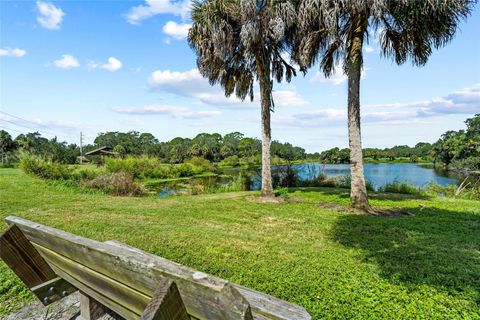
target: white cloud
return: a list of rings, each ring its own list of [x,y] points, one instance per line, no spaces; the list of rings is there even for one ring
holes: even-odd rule
[[[55,30],[59,29],[65,13],[59,8],[50,3],[39,1],[36,2],[37,8],[38,13],[37,18],[37,22],[43,27],[50,30]]]
[[[259,93],[255,92],[255,101],[251,103],[248,97],[243,101],[233,95],[230,97],[225,97],[223,89],[219,85],[211,86],[207,79],[203,78],[196,68],[186,71],[182,72],[166,70],[158,70],[152,73],[148,79],[148,84],[152,89],[160,91],[197,99],[204,104],[218,106],[230,106],[243,108],[246,107],[254,108],[259,106]],[[309,103],[304,99],[294,90],[274,90],[273,94],[275,105],[280,107],[295,106],[302,106]]]
[[[284,107],[295,106],[303,106],[308,104],[309,102],[302,98],[296,91],[292,90],[274,90],[273,93],[274,102],[276,106]]]
[[[324,76],[323,72],[317,71],[313,77],[310,80],[311,83],[316,83],[316,82],[320,83],[324,83],[331,84],[335,86],[339,85],[347,81],[348,77],[344,74],[341,68],[336,68],[334,73],[328,78]]]
[[[99,64],[93,61],[88,62],[88,67],[92,69],[94,69],[98,68],[107,70],[113,72],[113,71],[117,71],[122,68],[123,64],[120,60],[114,57],[109,57],[107,63],[103,64]]]
[[[56,67],[64,69],[75,68],[80,66],[80,64],[76,58],[72,55],[68,54],[63,54],[61,59],[55,60],[53,63]]]
[[[415,117],[423,118],[428,117],[452,114],[474,114],[480,112],[480,83],[479,83],[467,88],[454,92],[443,97],[428,100],[403,103],[379,104],[367,106],[368,110],[378,110],[388,112],[396,111],[399,109],[415,112]],[[400,111],[405,113],[408,117],[408,112],[404,111]]]
[[[445,96],[445,97],[422,101],[416,101],[404,103],[396,103],[369,105],[362,106],[362,122],[372,124],[389,124],[406,125],[414,123],[424,123],[426,118],[444,116],[452,114],[466,114],[470,115],[480,112],[480,83]],[[347,113],[345,109],[335,108],[324,108],[296,114],[292,116],[274,119],[273,117],[273,122],[281,126],[294,127],[318,127],[346,125],[347,117]]]
[[[186,96],[194,96],[196,92],[202,92],[209,91],[211,92],[213,87],[209,85],[208,81],[201,76],[197,69],[192,69],[184,72],[165,70],[157,70],[152,73],[148,79],[148,84],[151,88]]]
[[[191,24],[187,24],[177,23],[173,21],[168,21],[163,27],[163,32],[168,35],[176,39],[182,39],[187,37],[189,29],[190,29],[192,25]]]
[[[371,46],[367,45],[364,49],[366,53],[371,53],[375,52],[375,48]]]
[[[177,118],[190,119],[194,119],[209,118],[221,115],[221,112],[217,110],[211,110],[193,111],[189,109],[184,107],[165,105],[159,105],[155,104],[142,107],[115,107],[111,109],[118,113],[134,115],[153,115],[157,114],[162,115],[168,115]]]
[[[336,65],[334,69],[335,70],[331,76],[327,78],[323,73],[324,72],[317,71],[314,75],[310,80],[311,83],[320,83],[331,84],[335,86],[341,85],[342,84],[348,80],[348,79],[347,75],[343,72],[343,70],[342,66],[338,65]],[[367,72],[370,68],[364,67],[361,74],[362,79],[366,78]]]
[[[22,57],[26,54],[26,50],[17,48],[13,48],[3,47],[5,48],[0,48],[0,56],[5,56],[18,57]]]
[[[125,16],[127,22],[137,25],[143,20],[145,20],[159,14],[171,14],[185,18],[190,11],[190,0],[182,0],[178,1],[166,0],[145,0],[145,4],[137,6],[131,8]]]

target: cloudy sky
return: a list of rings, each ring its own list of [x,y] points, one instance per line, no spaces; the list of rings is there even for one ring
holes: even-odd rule
[[[167,0],[118,1],[47,1],[0,1],[0,128],[8,131],[14,136],[23,132],[39,131],[45,136],[78,143],[80,130],[86,135],[86,142],[92,142],[97,133],[107,131],[130,131],[151,132],[161,140],[168,140],[177,136],[192,137],[201,132],[218,132],[223,134],[234,131],[240,131],[250,136],[260,137],[258,93],[253,103],[225,97],[219,87],[212,87],[197,72],[194,54],[185,40],[189,27],[189,0],[173,2]],[[373,37],[365,48],[365,61],[361,92],[364,147],[388,147],[400,144],[413,145],[420,141],[434,142],[444,131],[463,128],[465,119],[480,111],[480,12],[477,7],[451,44],[434,52],[427,66],[419,68],[407,64],[399,66],[381,57]],[[314,66],[305,77],[301,75],[290,83],[274,85],[275,112],[272,117],[273,138],[299,145],[312,152],[338,146],[347,147],[346,110],[346,78],[341,72],[326,80]]]

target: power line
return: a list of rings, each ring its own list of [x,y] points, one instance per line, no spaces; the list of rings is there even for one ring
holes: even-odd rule
[[[7,113],[3,111],[0,111],[0,113],[2,113],[8,116],[24,121],[35,125],[36,126],[41,126],[48,129],[52,129],[51,128],[45,125],[38,123],[33,122],[23,118]]]
[[[21,132],[21,131],[6,127],[0,126],[0,128],[4,129],[5,130],[9,130],[17,132],[23,134],[23,132]]]
[[[61,137],[66,138],[75,138],[72,136],[64,134],[60,134],[43,130],[39,130],[38,128],[34,128],[20,124],[10,121],[4,119],[0,119],[0,121],[6,122],[17,126],[32,130],[45,134]]]
[[[35,128],[34,128],[20,124],[10,121],[4,119],[0,119],[0,121],[4,121],[12,124],[32,130],[38,131],[47,134],[61,137],[73,139],[76,139],[76,137],[66,134],[60,134],[56,132],[39,129],[36,127],[40,126],[48,129],[51,130],[52,128],[42,124],[33,122],[28,120],[11,114],[0,110],[0,114],[1,113],[10,117],[18,119],[28,123],[35,125]]]

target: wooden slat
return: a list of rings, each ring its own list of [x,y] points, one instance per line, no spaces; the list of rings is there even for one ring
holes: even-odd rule
[[[184,304],[177,287],[174,282],[170,279],[165,278],[160,281],[157,288],[154,292],[152,299],[145,309],[140,319],[141,320],[190,320]]]
[[[31,244],[22,232],[16,225],[11,225],[0,237],[0,256],[3,260],[25,284],[27,287],[31,288],[56,278],[56,274],[54,272],[48,265]]]
[[[107,308],[113,311],[121,316],[126,319],[138,319],[139,315],[127,309],[113,301],[109,299],[109,297],[105,296],[89,287],[89,286],[82,283],[81,279],[77,279],[73,277],[67,273],[53,265],[52,264],[52,269],[60,276],[65,279],[70,283],[74,283],[76,287],[90,297],[94,299],[99,302]]]
[[[309,314],[304,308],[297,305],[263,293],[245,287],[237,284],[232,283],[231,286],[245,298],[250,304],[254,319],[259,320],[269,319],[276,320],[289,320],[293,319],[304,320],[311,320],[311,316]],[[129,252],[137,254],[134,257],[146,256],[154,260],[159,258],[163,259],[159,257],[136,248],[114,240],[110,240],[105,242],[119,248],[123,248]]]
[[[96,320],[100,318],[105,315],[107,310],[104,306],[94,299],[81,292],[80,293],[80,320]]]
[[[144,294],[124,284],[76,262],[38,244],[33,244],[39,253],[43,256],[50,265],[54,265],[71,276],[79,280],[83,284],[109,298],[108,299],[140,316],[148,303],[151,300],[150,296]],[[76,279],[75,284],[79,282]],[[98,301],[101,302],[102,298]]]
[[[201,319],[251,319],[252,310],[255,319],[279,319],[283,320],[292,319],[304,320],[311,319],[303,308],[255,291],[251,291],[237,285],[231,285],[226,281],[213,276],[200,273],[194,270],[170,261],[118,243],[103,243],[80,237],[19,218],[13,217],[7,217],[7,223],[16,223],[30,241],[54,252],[85,267],[114,280],[142,294],[151,298],[157,283],[165,277],[173,280],[177,285],[188,312],[192,316]],[[75,286],[100,302],[100,298],[105,297],[101,292],[94,291],[85,284],[75,285]],[[81,280],[52,264],[52,268],[60,276],[70,282]],[[118,311],[111,307],[111,300],[106,306],[128,319],[133,319],[136,313],[128,309]],[[273,307],[268,306],[272,302]]]

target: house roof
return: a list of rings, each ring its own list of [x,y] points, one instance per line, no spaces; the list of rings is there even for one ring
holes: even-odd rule
[[[105,154],[110,155],[118,155],[118,153],[117,152],[113,152],[112,149],[106,146],[103,146],[96,149],[90,151],[84,154],[86,155],[84,156],[91,155]]]

